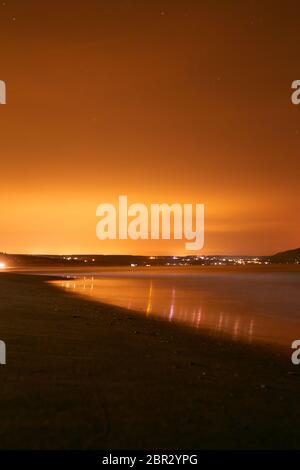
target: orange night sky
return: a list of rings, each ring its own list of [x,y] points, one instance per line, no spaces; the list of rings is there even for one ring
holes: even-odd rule
[[[176,0],[168,1],[88,0],[77,2],[7,0],[0,8],[0,79],[7,83],[7,105],[0,107],[1,163],[1,210],[0,251],[19,253],[87,253],[184,254],[184,243],[163,241],[126,241],[102,242],[96,238],[96,207],[103,202],[116,202],[119,194],[128,194],[129,202],[204,203],[206,210],[205,245],[203,254],[267,254],[299,246],[299,188],[300,108],[291,104],[291,82],[300,78],[299,57],[300,7],[297,1],[282,2],[280,7],[269,1],[208,1]]]

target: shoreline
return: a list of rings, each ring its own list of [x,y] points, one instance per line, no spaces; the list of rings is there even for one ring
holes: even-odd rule
[[[266,270],[267,266],[259,266],[254,269],[236,267],[229,270],[222,267],[206,268],[200,267],[164,268],[145,269],[140,268],[117,270],[104,270],[100,272],[64,272],[64,279],[52,282],[63,289],[71,291],[85,299],[116,306],[134,311],[139,315],[161,318],[168,322],[186,325],[210,335],[251,343],[264,344],[274,347],[290,348],[300,326],[297,315],[300,305],[297,299],[297,289],[300,285],[299,268],[295,269],[278,267]],[[188,295],[184,294],[188,288]]]
[[[299,448],[300,428],[300,414],[298,403],[300,388],[300,369],[290,363],[290,352],[258,345],[250,345],[193,331],[188,327],[171,324],[156,318],[147,319],[128,310],[80,298],[48,285],[45,276],[0,273],[0,338],[7,343],[7,364],[0,367],[2,381],[0,423],[1,448],[39,449],[44,448],[178,449],[198,449]]]

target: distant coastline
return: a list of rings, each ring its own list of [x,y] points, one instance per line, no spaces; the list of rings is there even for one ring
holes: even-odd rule
[[[0,264],[4,267],[18,267],[51,266],[58,266],[67,264],[71,266],[119,266],[144,267],[157,266],[202,266],[223,266],[238,265],[261,264],[300,264],[300,248],[281,252],[269,256],[205,255],[169,256],[147,256],[125,255],[92,255],[94,254],[52,255],[42,254],[38,255],[16,254],[0,253]]]

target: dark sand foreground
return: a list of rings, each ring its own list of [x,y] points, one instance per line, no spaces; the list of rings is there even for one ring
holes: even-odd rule
[[[270,350],[206,336],[181,326],[171,325],[158,320],[148,320],[127,311],[83,300],[45,283],[42,277],[3,273],[0,277],[0,338],[7,343],[7,364],[0,366],[0,447],[33,449],[66,448],[176,449],[247,448],[300,448],[300,368],[291,364],[289,350]]]

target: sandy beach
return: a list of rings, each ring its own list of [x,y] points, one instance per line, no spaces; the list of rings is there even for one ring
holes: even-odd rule
[[[283,348],[268,348],[262,345],[249,345],[228,339],[215,338],[182,325],[170,324],[157,318],[149,320],[132,312],[81,298],[47,283],[45,277],[8,273],[0,273],[0,338],[7,344],[7,364],[0,367],[1,380],[0,439],[2,449],[102,449],[106,448],[137,449],[199,449],[300,448],[300,366],[293,366],[290,359],[291,351]]]

